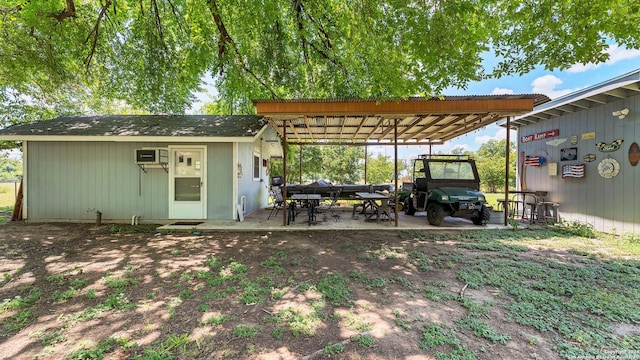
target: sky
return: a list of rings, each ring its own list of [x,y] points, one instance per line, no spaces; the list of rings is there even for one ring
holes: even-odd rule
[[[539,68],[522,76],[513,76],[470,83],[467,89],[448,89],[444,95],[476,95],[499,94],[543,94],[553,99],[625,74],[640,69],[640,50],[628,50],[614,45],[609,48],[610,59],[606,62],[599,64],[577,64],[563,71],[550,71]],[[500,140],[506,138],[506,129],[494,124],[457,138],[437,146],[433,146],[432,152],[448,153],[455,148],[461,148],[465,150],[475,151],[485,142],[491,139]],[[409,159],[428,152],[428,148],[413,146],[400,146],[398,151],[400,159]],[[382,149],[381,153],[392,156],[393,150],[390,146],[388,150]],[[512,130],[511,139],[516,139],[516,133]]]

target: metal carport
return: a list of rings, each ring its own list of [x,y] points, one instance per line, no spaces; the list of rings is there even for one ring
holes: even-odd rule
[[[401,100],[357,99],[327,99],[253,100],[257,114],[265,117],[286,143],[297,145],[383,145],[394,146],[395,179],[397,179],[397,145],[437,145],[504,119],[509,123],[511,117],[525,114],[532,111],[534,107],[550,100],[546,95],[528,94],[510,95],[452,96],[434,97],[430,98],[418,97]],[[285,188],[286,186],[286,148],[285,146],[284,163]],[[505,198],[508,198],[508,181],[505,183]],[[509,159],[507,150],[506,168],[508,180],[508,167]],[[283,212],[283,223],[286,224],[286,208]],[[397,227],[398,218],[396,210],[395,222]],[[511,141],[507,131],[507,144]]]

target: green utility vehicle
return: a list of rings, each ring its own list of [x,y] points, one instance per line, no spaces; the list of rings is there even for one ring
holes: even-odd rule
[[[411,194],[404,199],[404,209],[406,215],[413,215],[417,212],[426,212],[429,225],[440,226],[446,216],[464,217],[470,219],[475,225],[485,225],[489,220],[491,214],[484,195],[480,190],[480,181],[475,162],[471,157],[464,155],[420,155],[413,163],[413,183],[404,183],[403,188],[411,190]]]

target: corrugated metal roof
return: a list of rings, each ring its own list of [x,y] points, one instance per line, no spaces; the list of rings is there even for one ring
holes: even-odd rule
[[[333,98],[317,99],[313,98],[297,99],[257,99],[252,101],[255,103],[325,103],[338,102],[348,103],[359,102],[374,102],[391,101],[402,102],[425,101],[440,101],[463,100],[512,99],[534,99],[534,106],[550,101],[547,96],[539,94],[502,94],[500,95],[462,95],[435,97],[410,97],[405,99],[369,98],[362,99],[350,98]]]
[[[306,144],[376,144],[393,143],[397,132],[398,143],[403,145],[416,144],[438,144],[486,126],[506,117],[520,115],[530,111],[536,106],[550,100],[547,96],[535,94],[524,94],[516,95],[447,96],[429,98],[417,97],[403,100],[359,99],[292,99],[254,100],[258,114],[265,116],[282,137],[286,137],[288,142]]]
[[[219,116],[197,115],[97,115],[95,116],[75,116],[63,117],[21,125],[16,125],[0,130],[0,139],[5,136],[100,136],[137,137],[141,136],[154,137],[253,137],[267,124],[267,120],[260,116],[249,115],[235,116],[217,115]]]
[[[519,117],[512,119],[510,123],[512,128],[516,128],[548,120],[560,116],[609,103],[634,96],[640,93],[640,69],[615,78],[574,92],[537,106],[530,112]],[[506,126],[503,122],[500,126]]]

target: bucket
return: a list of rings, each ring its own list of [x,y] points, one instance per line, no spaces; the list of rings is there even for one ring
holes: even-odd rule
[[[491,215],[490,216],[489,223],[492,224],[503,224],[504,222],[504,213],[500,211],[491,211],[490,213]]]

